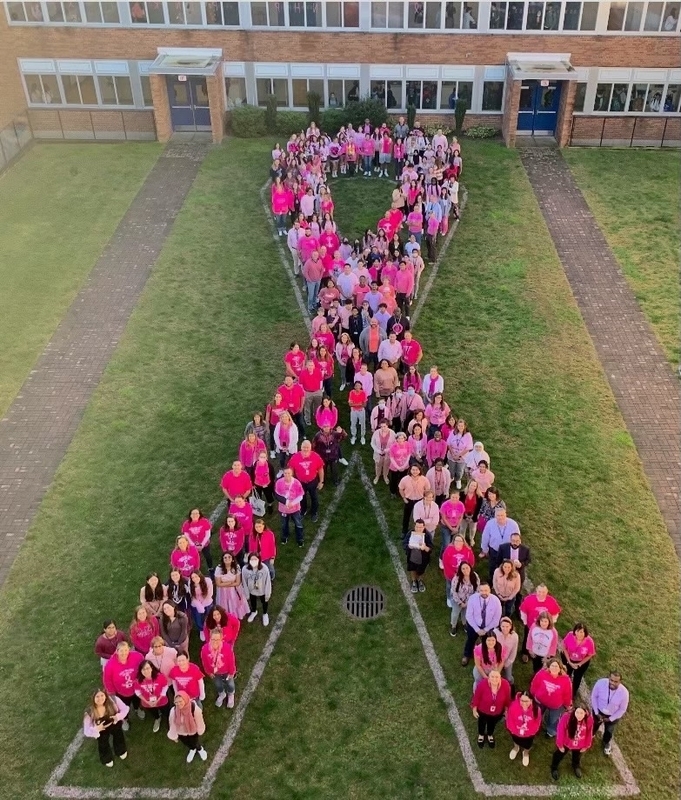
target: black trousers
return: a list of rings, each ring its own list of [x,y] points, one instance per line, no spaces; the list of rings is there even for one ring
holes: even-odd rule
[[[318,501],[318,494],[317,490],[318,482],[318,478],[316,477],[311,481],[301,483],[304,493],[301,503],[301,512],[303,515],[307,512],[308,508],[307,496],[309,495],[311,504],[310,511],[313,516],[317,514],[319,506]]]
[[[579,687],[583,677],[587,670],[591,662],[589,662],[575,669],[572,668],[567,662],[564,653],[561,653],[561,658],[567,670],[567,674],[571,677],[572,681],[573,697],[577,697]]]
[[[389,472],[389,483],[390,493],[395,496],[399,495],[398,494],[398,485],[402,478],[406,476],[408,470],[395,471],[391,469]]]
[[[261,602],[263,614],[267,614],[268,610],[268,602],[264,596],[250,594],[248,600],[248,601],[251,612],[256,612],[257,610],[258,600],[262,601]]]
[[[185,735],[178,735],[178,739],[183,744],[190,750],[196,750],[202,747],[200,739],[198,734],[194,734],[189,736]]]
[[[571,750],[567,747],[563,753],[558,749],[555,750],[552,757],[551,766],[551,770],[557,769],[559,765],[568,753],[571,753],[571,759],[573,768],[577,769],[580,765],[582,752],[578,750]]]
[[[124,734],[122,728],[122,722],[118,722],[109,726],[105,730],[101,731],[97,740],[99,757],[102,764],[107,764],[113,762],[113,754],[120,756],[126,753],[127,749]],[[113,745],[113,753],[112,752],[112,743]]]
[[[404,504],[403,516],[402,525],[402,536],[406,535],[409,531],[411,518],[413,511],[415,505],[417,501],[411,500],[407,500]]]
[[[535,736],[525,737],[520,737],[513,734],[512,733],[511,737],[515,745],[523,749],[524,750],[528,751],[532,748],[534,741]]]
[[[478,735],[487,736],[493,736],[495,728],[498,723],[501,719],[503,715],[490,715],[479,712],[478,721]]]

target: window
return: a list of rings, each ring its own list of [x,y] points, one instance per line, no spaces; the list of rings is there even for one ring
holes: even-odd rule
[[[598,84],[594,104],[594,111],[601,111],[622,112],[626,110],[627,106],[628,84],[606,84]]]
[[[338,28],[359,28],[359,2],[326,2],[326,26]]]
[[[145,107],[153,107],[153,101],[151,87],[150,77],[147,75],[141,75],[140,78],[141,87],[142,91],[143,103]]]
[[[283,2],[253,2],[251,5],[251,18],[253,26],[274,26],[281,27],[285,26],[285,11]]]
[[[56,76],[51,74],[33,74],[24,76],[28,91],[30,104],[62,104],[60,88]]]
[[[41,4],[38,2],[8,2],[7,7],[9,15],[9,19],[13,22],[44,22]]]
[[[328,106],[333,107],[343,106],[350,102],[354,102],[359,100],[359,81],[352,79],[348,80],[334,79],[329,79],[327,83],[329,95]]]
[[[380,99],[388,109],[405,108],[402,80],[371,80],[371,95],[372,99]]]
[[[471,106],[473,83],[468,81],[443,81],[441,85],[439,108],[445,110],[454,110],[457,101],[461,99],[465,101],[469,110]]]
[[[99,76],[98,79],[100,98],[103,105],[134,105],[130,78],[126,76]]]
[[[437,106],[437,81],[406,81],[406,100],[407,106],[413,105],[418,109],[435,109]]]
[[[528,5],[526,29],[531,30],[558,30],[560,21],[561,9],[561,2],[530,2]]]
[[[61,77],[64,93],[65,103],[72,105],[97,105],[98,101],[95,89],[94,79],[92,75],[62,75]]]
[[[479,11],[477,2],[445,2],[445,29],[476,29],[478,26],[478,15]]]
[[[674,32],[678,29],[679,14],[681,3],[677,1],[664,3],[660,2],[612,2],[610,6],[607,29],[613,31],[638,32],[643,27],[643,31],[654,32]]]
[[[47,11],[49,22],[55,22],[78,23],[82,21],[81,16],[80,7],[78,2],[47,2]]]
[[[525,3],[521,2],[492,2],[490,10],[490,29],[522,30],[523,26],[523,20]]]
[[[595,30],[598,10],[598,2],[566,2],[563,26],[563,30]]]
[[[677,112],[680,110],[681,100],[681,84],[673,84],[668,86],[665,95],[664,107],[663,108],[664,112]]]
[[[292,79],[292,103],[293,107],[308,108],[308,102],[307,95],[308,91],[317,93],[321,98],[321,105],[324,106],[324,81],[321,79]]]
[[[502,111],[504,85],[503,81],[485,81],[483,86],[482,111]]]
[[[246,88],[246,83],[245,78],[233,77],[225,77],[226,106],[227,110],[247,103]]]
[[[187,25],[200,26],[203,24],[200,4],[196,2],[167,2],[168,24],[173,25]]]
[[[239,9],[239,2],[205,2],[206,23],[210,25],[238,26],[240,24]]]
[[[87,23],[97,24],[106,23],[120,23],[117,2],[99,2],[89,1],[83,3]]]
[[[289,20],[289,25],[295,27],[321,27],[322,23],[321,2],[288,2]]]
[[[402,29],[404,26],[404,20],[403,16],[404,10],[404,2],[371,2],[371,27],[376,28],[381,28]]]
[[[261,106],[266,106],[269,95],[274,94],[277,99],[277,106],[289,107],[288,92],[288,79],[257,78],[256,82],[257,96],[257,103]]]
[[[660,84],[633,84],[631,91],[628,110],[634,112],[659,112],[664,110],[664,86]]]
[[[133,24],[153,24],[160,25],[165,24],[165,18],[163,4],[162,2],[152,2],[133,2],[129,3],[131,20]]]
[[[578,113],[584,111],[584,107],[587,84],[586,82],[579,82],[576,86],[576,91],[573,111]]]
[[[427,29],[440,29],[441,25],[441,8],[442,4],[439,1],[435,2],[408,2],[408,28]]]

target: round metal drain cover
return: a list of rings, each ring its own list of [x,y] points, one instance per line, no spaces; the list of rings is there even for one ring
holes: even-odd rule
[[[373,619],[384,613],[386,604],[385,596],[379,587],[368,585],[359,585],[347,591],[343,598],[343,607],[348,614],[355,619],[366,620]]]

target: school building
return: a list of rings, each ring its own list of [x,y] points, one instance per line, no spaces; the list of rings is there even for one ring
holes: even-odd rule
[[[306,110],[308,90],[319,92],[328,108],[368,95],[382,99],[391,114],[405,112],[408,104],[416,105],[420,121],[451,120],[456,99],[465,98],[469,109],[465,124],[500,128],[509,147],[523,135],[554,136],[558,144],[642,144],[681,146],[681,1],[589,2],[566,0],[541,0],[533,2],[438,1],[428,2],[137,2],[5,0],[0,16],[0,132],[18,117],[28,120],[33,137],[79,139],[169,139],[174,131],[209,131],[217,142],[223,137],[225,111],[241,104],[264,105],[270,92],[277,96],[280,108]]]

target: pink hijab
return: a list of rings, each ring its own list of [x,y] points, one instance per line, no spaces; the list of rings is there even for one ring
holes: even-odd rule
[[[190,736],[196,734],[198,731],[192,708],[192,701],[188,694],[184,690],[176,693],[176,699],[179,697],[183,698],[184,704],[182,708],[177,705],[174,706],[175,712],[175,725],[180,735]]]

